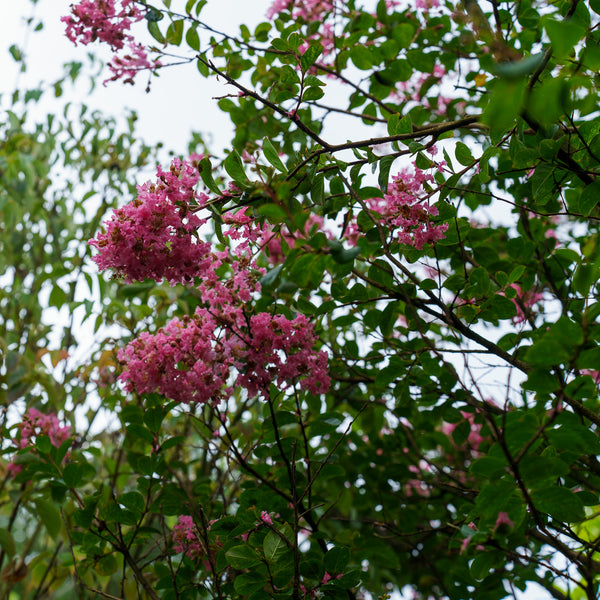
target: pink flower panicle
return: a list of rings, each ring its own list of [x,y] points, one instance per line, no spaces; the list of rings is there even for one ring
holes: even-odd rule
[[[61,426],[57,416],[53,413],[42,413],[34,408],[30,408],[24,415],[22,421],[17,426],[18,430],[17,441],[17,449],[22,450],[28,448],[34,448],[38,437],[42,435],[48,436],[53,446],[57,448],[71,436],[71,428],[68,426]],[[9,472],[13,475],[17,475],[23,468],[19,465],[12,462],[8,465]]]
[[[44,414],[34,408],[30,408],[25,414],[22,421],[18,426],[20,434],[18,446],[21,449],[34,446],[36,438],[41,435],[45,435],[49,437],[52,444],[56,447],[60,447],[62,443],[68,439],[71,433],[71,428],[68,426],[61,426],[57,416],[53,413]]]
[[[267,313],[260,313],[250,318],[250,343],[246,351],[244,367],[238,376],[237,383],[247,389],[250,396],[265,391],[272,382],[276,382],[281,389],[285,389],[300,378],[300,388],[318,394],[326,392],[330,385],[330,379],[327,373],[327,356],[325,352],[316,353],[313,349],[316,339],[313,328],[304,315],[300,315],[291,321],[281,315],[271,315]]]
[[[118,357],[125,367],[118,379],[125,383],[125,390],[130,392],[135,390],[140,394],[158,392],[176,401],[184,403],[197,402],[205,403],[212,399],[218,400],[221,388],[225,385],[229,370],[233,363],[233,357],[226,357],[224,352],[217,347],[215,333],[218,327],[213,317],[205,309],[197,309],[193,318],[185,317],[181,320],[175,318],[155,334],[144,332],[124,348],[119,350]]]
[[[327,356],[325,352],[315,352],[313,347],[316,339],[312,326],[302,315],[291,321],[282,316],[263,313],[250,317],[249,324],[243,325],[241,318],[224,326],[207,309],[197,308],[193,318],[174,319],[155,334],[143,333],[118,353],[118,357],[125,367],[119,379],[124,382],[126,391],[136,391],[141,394],[157,392],[181,403],[220,401],[224,389],[231,374],[237,372],[236,384],[247,390],[250,395],[266,393],[270,384],[276,382],[283,389],[298,382],[301,388],[316,394],[329,390],[330,381],[327,371]]]
[[[443,239],[448,228],[448,224],[434,224],[431,219],[439,214],[437,208],[422,198],[423,190],[423,183],[433,181],[432,176],[415,167],[413,172],[405,169],[393,178],[382,198],[373,198],[366,201],[369,208],[381,215],[381,223],[396,231],[396,235],[399,242],[420,250],[427,244]],[[349,240],[355,244],[359,234],[357,225],[355,221],[349,225],[346,235]]]
[[[527,309],[531,309],[535,304],[543,300],[543,294],[532,290],[524,291],[522,289],[518,284],[514,283],[510,285],[516,292],[516,298],[511,299],[515,306],[517,311],[516,315],[513,319],[513,323],[517,324],[525,322],[527,318],[522,309],[521,305],[525,306]]]
[[[335,50],[335,35],[333,23],[328,21],[328,17],[334,12],[335,6],[335,0],[274,0],[266,15],[269,20],[275,19],[284,11],[289,10],[293,20],[303,22],[308,24],[318,22],[322,24],[318,31],[312,34],[299,46],[298,51],[302,55],[309,46],[311,42],[319,42],[323,46],[322,59],[332,55]]]
[[[194,192],[200,176],[195,163],[199,156],[193,156],[184,162],[174,158],[170,170],[165,172],[158,166],[156,183],[146,183],[138,187],[138,197],[125,207],[115,210],[110,220],[106,224],[106,233],[100,234],[88,243],[100,252],[93,259],[101,270],[112,269],[117,276],[123,276],[127,282],[142,281],[147,278],[158,280],[165,279],[171,283],[189,282],[196,276],[203,275],[212,268],[211,245],[199,241],[194,232],[206,222],[198,218],[193,211],[194,203],[202,206],[207,198],[206,194]]]
[[[198,533],[191,516],[180,516],[177,523],[173,529],[173,548],[176,553],[184,554],[194,560],[203,554],[203,548]]]
[[[274,19],[282,12],[291,8],[292,18],[295,20],[302,20],[306,22],[310,22],[323,21],[327,14],[334,10],[334,0],[274,0],[266,15],[268,19]]]
[[[62,17],[61,21],[66,23],[66,37],[75,44],[79,43],[86,45],[98,40],[108,44],[113,51],[122,49],[126,42],[132,41],[132,36],[127,33],[134,22],[138,22],[144,18],[142,13],[136,5],[135,0],[120,0],[120,10],[115,5],[115,0],[82,0],[77,4],[71,4],[71,15]]]
[[[115,81],[122,78],[124,83],[134,84],[134,77],[139,71],[146,70],[153,70],[163,65],[158,59],[150,61],[145,47],[135,42],[129,42],[129,53],[122,56],[115,55],[108,66],[109,70],[114,74],[102,83],[105,85],[110,81]]]
[[[79,4],[71,4],[71,14],[60,19],[66,24],[66,37],[76,45],[80,43],[85,45],[98,41],[108,44],[111,49],[116,52],[128,47],[129,51],[123,56],[115,55],[108,67],[114,75],[105,82],[124,78],[124,82],[133,84],[133,78],[141,70],[153,70],[162,65],[159,60],[150,61],[145,48],[134,41],[134,37],[129,32],[133,24],[144,19],[144,15],[134,0],[80,0]]]
[[[495,531],[502,526],[506,526],[506,528],[510,529],[514,528],[514,523],[509,517],[507,513],[503,511],[498,513],[497,519],[494,526],[494,531]]]

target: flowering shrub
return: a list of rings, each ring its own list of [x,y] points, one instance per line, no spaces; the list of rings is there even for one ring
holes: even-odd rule
[[[135,73],[174,61],[186,76],[212,78],[224,88],[214,100],[234,125],[223,152],[195,133],[185,154],[178,148],[168,166],[130,130],[73,106],[35,128],[16,103],[0,127],[0,224],[3,230],[0,351],[0,387],[6,475],[0,491],[0,596],[32,600],[65,596],[189,600],[408,597],[422,599],[499,600],[527,592],[543,598],[596,600],[600,592],[598,547],[599,365],[599,121],[596,107],[600,5],[589,0],[515,3],[290,0],[272,2],[263,23],[222,31],[208,20],[205,0],[171,1],[77,1],[63,20],[69,38],[79,45],[103,43],[117,54],[107,66],[109,79],[133,82]],[[158,161],[155,178],[134,188],[140,169]],[[38,95],[32,90],[12,96],[26,107]],[[65,77],[82,78],[85,67],[72,62]],[[144,45],[136,32],[144,25],[154,42]],[[179,89],[173,88],[169,110],[176,110]],[[58,422],[54,410],[72,424],[72,431]],[[24,60],[14,45],[12,59]]]

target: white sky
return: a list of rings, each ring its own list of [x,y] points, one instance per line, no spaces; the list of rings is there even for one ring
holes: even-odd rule
[[[151,93],[145,94],[146,75],[139,73],[135,87],[112,81],[105,88],[101,82],[110,75],[106,70],[98,79],[96,88],[90,96],[86,77],[80,77],[75,91],[64,86],[64,94],[56,106],[63,106],[66,99],[82,102],[111,114],[122,114],[124,108],[134,108],[140,116],[137,125],[140,136],[148,143],[162,141],[166,146],[181,154],[185,151],[191,132],[211,133],[215,139],[215,147],[219,149],[229,140],[230,126],[228,116],[220,112],[213,97],[229,93],[229,89],[214,79],[206,80],[197,73],[193,64],[161,69],[159,78],[153,77]],[[97,44],[75,47],[64,35],[64,24],[60,22],[60,17],[69,14],[69,0],[40,0],[35,7],[25,0],[0,0],[2,15],[0,22],[0,61],[2,108],[8,108],[9,95],[17,82],[20,89],[33,89],[43,82],[49,86],[61,76],[63,63],[75,60],[85,62],[88,50],[96,52],[108,61],[113,53]],[[271,0],[210,0],[201,17],[216,28],[235,35],[239,30],[239,23],[245,23],[252,27],[262,21]],[[15,63],[6,51],[12,43],[24,49],[28,64],[28,72],[18,76]],[[24,20],[31,15],[44,22],[44,30],[30,36],[24,48],[26,38]],[[133,34],[145,40],[151,40],[145,30],[145,21],[134,25]],[[33,115],[37,109],[42,118],[53,105],[45,98],[34,111],[30,106]],[[174,0],[173,9],[186,2]],[[185,42],[180,49],[185,53]],[[182,86],[183,77],[186,83]]]

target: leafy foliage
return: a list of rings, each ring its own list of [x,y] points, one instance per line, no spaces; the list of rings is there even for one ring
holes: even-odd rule
[[[600,591],[600,559],[597,548],[599,492],[599,259],[597,78],[600,5],[594,1],[444,2],[275,1],[264,23],[231,36],[203,21],[204,2],[123,2],[160,47],[143,48],[143,60],[129,57],[127,80],[186,61],[191,76],[220,78],[228,91],[217,102],[235,126],[229,152],[212,156],[197,138],[186,157],[158,170],[156,180],[134,190],[131,171],[147,162],[153,150],[136,141],[132,120],[118,137],[112,120],[82,111],[80,130],[67,119],[34,126],[27,114],[8,113],[0,146],[2,255],[1,378],[5,467],[1,528],[2,594],[20,597],[220,598],[369,598],[402,590],[415,598],[502,599],[535,584],[546,597],[594,600]],[[107,337],[85,365],[68,360],[77,333],[73,321],[53,344],[47,315],[49,308],[96,317],[95,328],[118,324],[122,342]],[[58,414],[73,434],[65,442],[37,423],[32,409]],[[114,269],[128,283],[104,280],[87,259],[92,236],[97,265]],[[91,427],[98,399],[114,420],[98,433]],[[118,198],[106,235],[96,230]],[[74,178],[63,186],[56,169],[65,166]],[[103,302],[80,299],[83,285]],[[181,257],[192,248],[199,264]],[[166,274],[173,286],[152,279]]]

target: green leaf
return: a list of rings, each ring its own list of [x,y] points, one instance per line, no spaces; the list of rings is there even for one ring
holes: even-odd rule
[[[118,498],[117,502],[122,505],[126,508],[135,512],[143,513],[145,509],[146,503],[144,496],[136,491],[131,491],[120,495]]]
[[[285,173],[288,171],[280,158],[277,151],[270,140],[265,137],[263,141],[263,151],[266,158],[269,162],[273,166],[280,171]]]
[[[109,576],[116,572],[119,567],[117,559],[113,553],[104,555],[98,559],[95,560],[94,567],[95,571],[99,574],[103,576]]]
[[[370,70],[373,66],[373,61],[372,54],[368,47],[360,44],[356,44],[350,51],[350,56],[352,61],[357,68],[361,70]]]
[[[234,149],[227,157],[224,162],[223,165],[225,169],[235,182],[243,183],[248,181],[244,168],[243,164],[239,155]]]
[[[540,53],[528,56],[519,61],[513,62],[502,62],[495,65],[494,68],[495,73],[507,79],[521,79],[534,72],[542,62],[544,57],[544,53]]]
[[[455,149],[455,153],[456,157],[460,164],[464,166],[469,166],[473,164],[474,160],[470,149],[463,143],[459,141],[456,145]]]
[[[350,552],[348,548],[336,546],[328,551],[325,555],[324,560],[324,567],[327,572],[332,575],[342,573],[350,560]]]
[[[313,86],[314,87],[309,87],[304,91],[302,96],[302,100],[306,102],[309,101],[314,101],[318,100],[324,96],[324,91],[321,87]]]
[[[150,23],[154,22],[155,23],[163,19],[164,18],[164,14],[160,11],[153,7],[149,7],[149,9],[144,16],[146,20]]]
[[[342,247],[340,243],[335,240],[328,240],[327,244],[330,249],[330,253],[332,257],[336,262],[340,264],[344,264],[352,262],[360,253],[360,248],[356,247],[347,249]]]
[[[575,523],[585,518],[585,513],[583,504],[576,494],[564,487],[551,487],[546,489],[538,490],[532,494],[532,499],[534,504],[538,510],[549,515],[559,521],[567,523]]]
[[[49,454],[52,449],[52,444],[50,438],[46,435],[38,435],[36,439],[36,447],[40,453],[45,454]]]
[[[58,535],[61,528],[62,519],[59,511],[55,504],[42,498],[38,498],[33,500],[36,510],[37,515],[46,528],[51,537],[56,538]]]
[[[149,429],[154,433],[159,433],[161,426],[163,420],[166,415],[162,407],[152,407],[146,411],[143,418],[144,422]]]
[[[18,63],[22,58],[22,54],[19,48],[14,44],[9,47],[9,52],[14,60]]]
[[[495,85],[490,99],[482,115],[482,121],[489,126],[491,131],[497,137],[504,133],[515,125],[515,120],[520,113],[524,103],[526,86],[526,80],[498,80]]]
[[[551,42],[553,54],[559,59],[567,58],[571,53],[574,47],[585,34],[584,28],[573,20],[567,20],[557,21],[551,18],[544,19],[544,27]]]
[[[149,20],[147,27],[149,32],[155,40],[164,45],[166,41],[165,38],[161,32],[158,25],[156,21]]]
[[[241,569],[250,568],[260,562],[260,558],[250,546],[245,544],[232,547],[231,549],[226,552],[226,560],[229,565],[235,568]]]
[[[587,217],[597,205],[600,200],[600,180],[596,180],[584,187],[580,200],[580,209],[582,214]]]
[[[199,172],[203,182],[206,187],[211,191],[221,197],[222,193],[219,189],[214,181],[212,174],[212,166],[210,162],[209,158],[203,158],[199,165]]]
[[[269,531],[265,537],[263,544],[263,549],[266,560],[270,563],[275,563],[281,560],[286,554],[288,550],[288,545],[282,537],[273,531]]]
[[[15,552],[15,543],[12,535],[8,529],[4,528],[0,528],[0,546],[6,554],[10,557],[14,556]]]
[[[276,223],[280,223],[285,219],[287,215],[284,209],[278,204],[269,203],[263,205],[256,209],[256,213],[267,218],[271,222]]]
[[[170,24],[167,30],[166,36],[166,42],[173,45],[178,46],[181,44],[183,36],[184,26],[184,22],[181,18],[180,20],[174,21]]]
[[[470,569],[472,575],[476,580],[480,581],[486,578],[490,573],[495,561],[495,555],[490,552],[481,552],[476,555],[471,564]]]
[[[312,66],[319,57],[323,51],[323,46],[319,43],[312,43],[301,56],[300,59],[302,71],[305,72]]]
[[[188,30],[186,34],[186,42],[190,48],[196,51],[200,51],[200,41],[198,33],[196,27],[191,26]]]
[[[80,482],[82,477],[83,471],[82,467],[76,463],[70,463],[65,466],[63,471],[62,478],[66,486],[70,488],[74,488],[78,486]]]
[[[267,576],[257,572],[244,573],[236,577],[234,583],[234,588],[237,593],[245,596],[263,589],[267,580]]]

